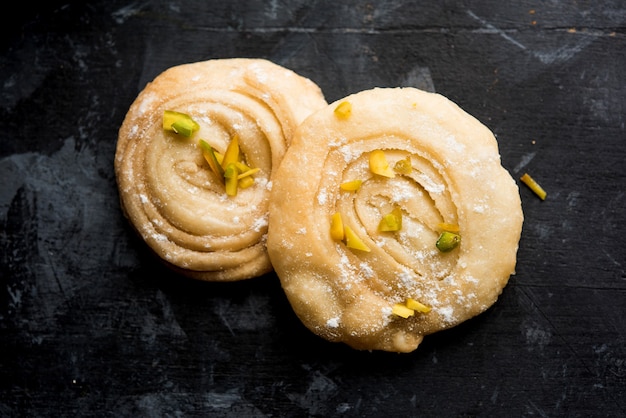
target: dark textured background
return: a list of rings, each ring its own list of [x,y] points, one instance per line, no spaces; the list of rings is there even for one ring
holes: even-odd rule
[[[626,412],[626,142],[626,4],[622,1],[369,1],[163,1],[157,0],[53,1],[37,6],[29,0],[17,3],[18,11],[4,14],[0,54],[0,416],[339,416],[343,417],[406,416],[624,416]],[[451,330],[428,337],[416,352],[406,355],[360,352],[321,340],[303,328],[293,314],[274,275],[241,283],[215,284],[188,281],[163,270],[133,234],[120,211],[113,167],[117,131],[130,104],[145,84],[169,66],[220,57],[265,57],[318,82],[329,101],[375,86],[411,85],[445,94],[492,129],[499,141],[503,164],[516,179],[527,170],[549,191],[544,203],[522,185],[520,189],[525,217],[517,271],[498,302],[487,312]]]

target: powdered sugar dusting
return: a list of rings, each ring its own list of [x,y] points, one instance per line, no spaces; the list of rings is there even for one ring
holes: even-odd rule
[[[259,66],[255,64],[251,66],[251,70],[252,70],[258,82],[263,84],[267,83],[268,77],[268,75],[266,71],[265,71]]]
[[[254,223],[252,227],[253,231],[259,232],[268,225],[268,217],[269,216],[265,215],[264,216],[257,218]]]
[[[319,205],[323,205],[326,204],[328,198],[326,190],[322,190],[318,193],[317,200]]]
[[[168,239],[164,234],[154,233],[153,235],[152,233],[152,238],[157,241],[159,242],[163,242],[168,241]]]
[[[466,279],[465,280],[470,283],[474,284],[478,284],[479,282],[480,281],[472,276],[468,276],[464,278]]]
[[[385,326],[389,324],[393,315],[392,308],[391,306],[386,306],[381,308],[381,312],[383,320],[383,326]]]
[[[328,319],[328,321],[326,322],[326,326],[332,328],[337,328],[339,325],[339,321],[340,321],[339,317],[335,317]]]
[[[392,196],[392,202],[397,203],[407,201],[416,195],[415,189],[410,183],[400,182],[394,186],[394,192]]]
[[[158,102],[159,98],[155,95],[151,93],[147,93],[143,95],[138,109],[140,114],[144,114],[152,109],[153,105],[153,103]]]
[[[460,153],[464,151],[466,146],[462,143],[458,142],[454,136],[450,135],[446,137],[445,136],[444,140],[446,143],[446,148],[455,152]]]
[[[338,150],[342,155],[346,163],[349,163],[355,160],[359,157],[360,153],[358,152],[354,152],[349,145],[345,145],[338,148]]]
[[[360,270],[364,277],[366,278],[370,278],[374,277],[374,271],[370,265],[365,262],[362,262],[360,265]]]
[[[406,289],[411,289],[414,283],[414,279],[413,274],[411,274],[408,270],[404,270],[398,274],[398,278],[402,284]]]
[[[473,207],[473,211],[477,213],[481,213],[481,214],[485,212],[488,208],[486,205],[478,204]]]
[[[455,321],[454,311],[452,307],[451,306],[448,306],[444,307],[440,307],[436,309],[438,313],[442,318],[443,321],[449,323],[454,323]]]
[[[421,173],[417,177],[417,179],[424,189],[430,193],[440,193],[444,192],[445,188],[444,184],[439,184],[432,179],[428,175]]]

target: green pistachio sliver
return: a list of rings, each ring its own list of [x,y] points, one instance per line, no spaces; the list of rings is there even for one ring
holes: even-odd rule
[[[202,150],[203,155],[205,159],[209,165],[212,171],[223,181],[224,179],[224,170],[219,162],[217,157],[215,151],[212,146],[205,141],[200,138],[199,143]]]
[[[187,114],[180,112],[169,110],[164,110],[162,126],[164,130],[171,131],[186,137],[190,137],[200,128],[199,124],[195,121]]]
[[[183,119],[175,122],[171,126],[172,130],[176,133],[188,138],[193,134],[194,128],[193,121]]]
[[[447,252],[451,251],[458,246],[461,240],[461,236],[457,234],[447,231],[443,231],[440,235],[436,243],[436,247],[442,252]]]

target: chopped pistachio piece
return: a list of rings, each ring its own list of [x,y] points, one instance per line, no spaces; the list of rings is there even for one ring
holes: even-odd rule
[[[525,174],[521,176],[520,180],[530,188],[541,200],[546,200],[544,199],[548,196],[545,190],[527,173],[525,173]]]
[[[217,158],[216,153],[212,146],[205,141],[200,138],[199,143],[204,157],[212,171],[223,181],[224,179],[224,171],[222,167]]]
[[[235,163],[230,163],[225,169],[224,173],[225,185],[225,191],[228,196],[237,196],[238,180],[239,171]]]
[[[409,297],[406,301],[406,307],[415,311],[422,313],[427,313],[431,311],[431,307],[430,307],[419,302]]]
[[[191,137],[194,131],[194,125],[188,120],[180,120],[175,122],[171,125],[171,127],[172,131],[185,137]]]
[[[395,174],[393,170],[390,166],[383,151],[381,150],[375,150],[370,153],[369,160],[369,168],[372,173],[386,177],[391,178],[395,177]]]
[[[394,166],[394,170],[399,173],[407,175],[411,173],[413,168],[412,167],[410,156],[407,156],[405,159],[397,161]]]
[[[342,218],[341,217],[341,213],[337,212],[332,215],[331,219],[330,230],[331,237],[335,240],[340,241],[344,239],[344,230]]]
[[[414,315],[415,311],[400,303],[397,303],[393,305],[392,309],[392,313],[403,318],[409,318],[409,317]]]
[[[213,147],[204,140],[200,139],[199,143],[204,157],[211,169],[225,185],[225,191],[228,196],[236,196],[238,189],[244,189],[252,186],[255,182],[253,175],[261,170],[258,168],[252,168],[239,160],[240,156],[238,140],[238,136],[234,136],[225,153],[222,155],[216,151]]]
[[[393,232],[398,231],[402,229],[402,212],[400,208],[395,208],[391,213],[384,215],[380,222],[378,226],[378,230],[382,232]]]
[[[242,179],[253,175],[260,171],[260,170],[261,169],[257,168],[252,169],[240,163],[239,164],[235,164],[236,166],[239,170],[240,174],[238,175],[238,179],[241,180]],[[241,166],[246,167],[246,171],[242,170]]]
[[[243,177],[243,179],[240,174],[238,177],[238,188],[241,189],[245,189],[252,186],[255,182],[255,181],[254,177],[250,176]]]
[[[239,162],[240,152],[238,135],[234,135],[226,150],[224,154],[223,160],[221,164],[224,169],[230,164]]]
[[[340,119],[346,119],[351,115],[352,107],[350,102],[348,101],[343,101],[335,108],[334,112],[336,116]]]
[[[162,125],[164,130],[171,131],[186,137],[191,137],[195,131],[199,130],[200,127],[198,123],[193,120],[190,116],[184,113],[170,110],[164,110]]]
[[[351,181],[345,182],[341,184],[340,185],[340,189],[344,190],[345,191],[356,191],[360,188],[362,184],[362,180],[353,180]]]
[[[235,163],[240,172],[240,173],[244,173],[248,171],[252,170],[251,167],[240,161],[235,162]],[[256,169],[257,171],[259,170],[257,169]]]
[[[449,223],[442,222],[442,223],[437,224],[437,228],[443,231],[453,232],[454,233],[458,233],[460,229],[458,225]]]
[[[442,252],[447,252],[451,251],[458,246],[461,240],[460,235],[447,231],[443,231],[440,235],[436,243],[436,247]]]
[[[370,249],[362,240],[349,226],[345,226],[344,229],[345,238],[347,247],[350,248],[367,252],[371,251]]]

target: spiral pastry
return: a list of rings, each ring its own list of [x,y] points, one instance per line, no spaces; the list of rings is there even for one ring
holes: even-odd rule
[[[409,352],[417,348],[424,336],[456,325],[484,311],[494,303],[514,271],[523,218],[517,185],[501,165],[496,139],[487,128],[443,96],[410,88],[366,90],[334,103],[310,117],[299,127],[275,177],[270,207],[268,242],[269,255],[295,313],[311,331],[331,341],[341,341],[357,349]]]
[[[122,208],[127,217],[143,239],[171,268],[187,276],[207,281],[231,281],[255,277],[272,270],[266,249],[268,202],[274,170],[280,162],[298,124],[311,113],[327,105],[319,88],[312,82],[283,67],[261,59],[223,59],[182,65],[168,69],[147,85],[131,106],[120,129],[115,159],[115,168]],[[225,178],[212,171],[207,154],[213,157],[222,156],[236,139],[238,145],[234,163],[237,168],[254,169],[245,187],[236,188],[234,195],[225,193]],[[166,122],[171,115],[182,119]],[[210,146],[208,154],[202,144]]]

